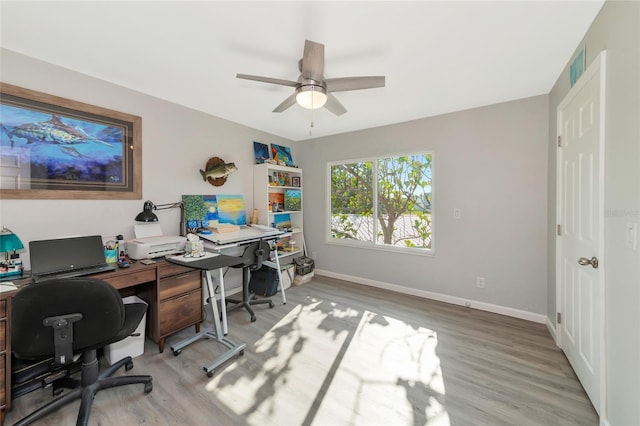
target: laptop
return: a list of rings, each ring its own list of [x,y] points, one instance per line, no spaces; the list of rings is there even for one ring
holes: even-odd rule
[[[85,236],[33,241],[29,242],[29,248],[32,278],[36,282],[59,278],[68,278],[115,270],[115,266],[105,262],[103,242],[100,235],[93,236]]]

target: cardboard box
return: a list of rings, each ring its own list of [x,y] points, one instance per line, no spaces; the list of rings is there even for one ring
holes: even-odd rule
[[[293,283],[295,285],[300,285],[308,282],[312,279],[314,275],[314,271],[312,271],[304,275],[296,275],[294,280]]]
[[[105,346],[104,351],[105,358],[109,363],[111,365],[128,356],[135,357],[142,355],[144,352],[145,332],[146,320],[146,312],[140,323],[132,335],[118,342]],[[123,298],[123,303],[142,303],[148,305],[145,301],[136,296],[132,296]]]

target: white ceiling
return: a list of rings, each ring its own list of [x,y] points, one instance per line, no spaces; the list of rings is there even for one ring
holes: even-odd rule
[[[88,1],[80,2],[58,1],[2,1],[0,5],[2,47],[295,141],[411,120],[511,100],[548,93],[602,5],[604,1],[529,1],[309,2],[244,2]],[[325,44],[325,78],[367,75],[386,75],[386,88],[335,93],[348,112],[338,118],[324,108],[313,112],[295,105],[281,114],[271,112],[294,88],[236,79],[236,72],[296,81],[305,39]],[[310,136],[311,120],[315,123]]]

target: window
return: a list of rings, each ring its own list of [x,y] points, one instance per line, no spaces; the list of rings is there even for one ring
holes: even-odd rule
[[[330,238],[332,242],[407,250],[432,251],[432,152],[422,154],[373,159],[355,162],[334,162],[329,164],[330,212]]]

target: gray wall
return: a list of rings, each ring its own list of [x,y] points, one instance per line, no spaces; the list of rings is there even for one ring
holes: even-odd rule
[[[142,116],[143,198],[139,200],[0,200],[0,222],[14,231],[26,245],[28,241],[69,235],[100,234],[106,239],[122,233],[126,239],[133,238],[134,217],[142,208],[144,200],[150,200],[157,204],[179,201],[182,194],[244,194],[247,210],[251,212],[253,201],[253,166],[254,160],[253,141],[291,146],[296,159],[295,147],[290,141],[106,82],[3,49],[0,52],[1,73],[3,82],[135,115]],[[230,175],[224,186],[215,187],[204,181],[198,171],[214,156],[236,164],[240,170]],[[179,209],[157,212],[165,235],[175,235],[179,233]],[[240,274],[232,270],[228,284],[237,285],[240,281]],[[29,268],[29,256],[26,250],[21,256]]]
[[[605,173],[605,237],[604,248],[606,324],[607,387],[608,391],[607,417],[611,425],[640,425],[640,335],[638,331],[640,322],[640,252],[626,248],[625,229],[627,223],[640,223],[640,2],[607,1],[582,41],[576,48],[576,52],[586,46],[587,64],[591,63],[602,50],[607,50]],[[559,77],[550,94],[549,123],[549,154],[548,219],[550,224],[555,224],[556,184],[556,108],[570,90],[568,65]],[[548,231],[548,316],[555,322],[556,300],[555,259],[555,237],[552,225]]]
[[[318,269],[350,278],[417,294],[444,295],[444,300],[476,302],[517,311],[536,314],[543,319],[547,311],[546,234],[548,99],[546,95],[393,125],[322,138],[300,143],[298,149],[304,174],[304,188],[305,236],[308,252],[315,253]],[[327,162],[377,156],[418,152],[424,150],[434,151],[434,220],[435,256],[412,255],[327,244],[327,209],[326,204]],[[477,275],[486,278],[486,289],[478,289],[475,284]],[[453,208],[461,208],[461,219],[453,219]]]

